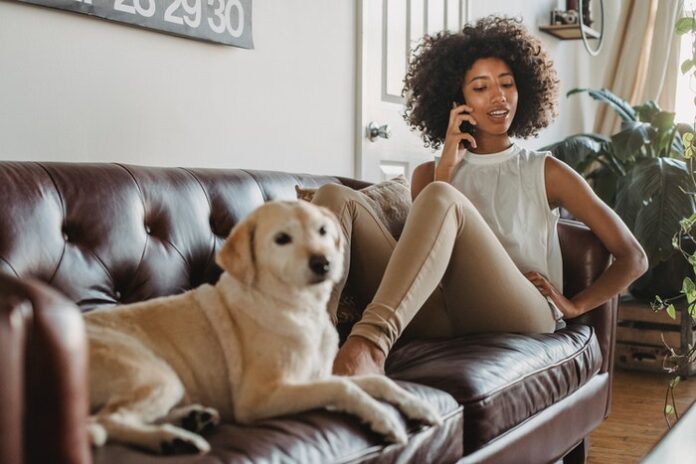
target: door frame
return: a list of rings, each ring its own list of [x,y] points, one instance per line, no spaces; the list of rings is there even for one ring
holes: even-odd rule
[[[355,21],[356,40],[355,43],[355,86],[354,149],[353,177],[362,180],[364,150],[363,149],[363,143],[366,136],[366,123],[363,119],[363,82],[362,78],[363,70],[363,49],[364,45],[363,22],[363,3],[367,1],[376,1],[374,0],[356,0]],[[471,20],[471,0],[461,0],[463,5],[460,15],[460,23],[462,27],[465,20]],[[428,0],[424,0],[427,9]],[[387,0],[377,0],[383,2]]]

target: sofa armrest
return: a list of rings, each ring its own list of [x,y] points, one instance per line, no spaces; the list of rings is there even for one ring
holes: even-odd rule
[[[564,295],[569,298],[583,290],[598,278],[610,264],[613,258],[601,242],[587,226],[580,222],[566,219],[559,219],[558,230],[563,260],[564,290]],[[612,372],[614,353],[618,304],[618,295],[596,308],[569,322],[578,323],[592,326],[595,330],[600,346],[603,358],[601,372]]]
[[[24,463],[23,436],[24,372],[28,326],[30,322],[30,309],[25,299],[18,295],[3,291],[0,286],[0,436],[0,462]]]
[[[83,319],[77,307],[50,287],[31,279],[19,279],[0,272],[0,341],[2,348],[0,352],[0,385],[11,387],[1,393],[0,425],[3,436],[0,440],[0,462],[52,463],[89,463],[91,456],[86,429],[88,405],[87,353]]]

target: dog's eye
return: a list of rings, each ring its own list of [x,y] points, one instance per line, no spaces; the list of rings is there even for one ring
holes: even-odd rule
[[[322,236],[326,235],[326,227],[322,225],[319,229],[319,234]]]
[[[280,245],[284,245],[289,243],[292,241],[291,237],[287,233],[281,232],[276,235],[274,240],[276,244]]]

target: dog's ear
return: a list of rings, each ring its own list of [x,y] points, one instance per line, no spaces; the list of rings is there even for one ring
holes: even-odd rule
[[[330,220],[334,225],[338,233],[336,241],[336,246],[339,251],[343,252],[343,248],[345,244],[345,240],[343,231],[342,227],[337,218],[335,214],[329,209],[325,207],[321,206],[317,206],[322,214]]]
[[[256,276],[256,260],[254,248],[254,237],[256,226],[255,216],[246,219],[234,227],[216,257],[216,263],[225,271],[247,285],[252,285]]]

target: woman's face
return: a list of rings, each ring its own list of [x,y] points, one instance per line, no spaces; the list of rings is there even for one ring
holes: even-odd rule
[[[507,133],[515,115],[518,99],[517,87],[510,67],[501,58],[479,58],[465,74],[462,87],[465,103],[475,110],[471,113],[477,122],[474,131],[497,135],[502,135]]]

